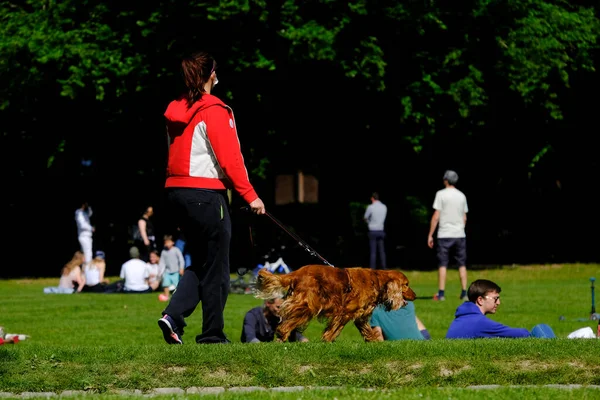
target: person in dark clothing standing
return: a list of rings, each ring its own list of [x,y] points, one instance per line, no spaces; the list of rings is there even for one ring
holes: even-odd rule
[[[157,250],[156,243],[156,239],[154,227],[152,220],[154,213],[153,206],[147,206],[141,216],[138,220],[136,225],[134,228],[134,246],[137,247],[140,253],[140,259],[146,262],[149,262],[149,255],[152,250]]]
[[[371,204],[367,206],[364,215],[364,220],[368,226],[369,250],[369,265],[371,269],[377,269],[377,258],[379,255],[379,264],[382,269],[387,269],[387,264],[385,246],[385,239],[386,235],[384,226],[387,215],[387,206],[381,202],[378,193],[374,192],[371,196]]]
[[[193,313],[198,304],[202,302],[202,333],[196,336],[196,343],[230,343],[224,332],[224,320],[223,313],[229,292],[230,278],[229,254],[232,231],[227,190],[234,189],[249,206],[252,212],[259,215],[266,213],[265,206],[250,183],[242,154],[232,109],[211,93],[218,82],[216,71],[217,64],[213,57],[203,51],[182,60],[181,66],[186,92],[168,105],[165,114],[169,144],[167,175],[165,186],[167,203],[173,224],[182,230],[191,258],[191,265],[186,269],[170,301],[158,322],[166,342],[170,344],[181,344],[186,324],[184,319]]]

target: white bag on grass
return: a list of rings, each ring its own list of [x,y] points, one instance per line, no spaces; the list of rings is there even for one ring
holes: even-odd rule
[[[584,327],[570,333],[566,338],[573,339],[583,338],[587,339],[591,338],[595,340],[596,336],[591,327]]]

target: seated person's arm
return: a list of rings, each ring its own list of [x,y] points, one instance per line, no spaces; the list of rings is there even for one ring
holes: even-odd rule
[[[78,286],[77,288],[77,292],[81,292],[86,283],[85,276],[79,266],[75,268],[79,269],[79,270],[77,274],[77,282]]]
[[[376,336],[377,337],[377,341],[384,341],[384,338],[382,330],[380,326],[380,322],[378,317],[377,314],[377,310],[375,310],[375,312],[371,315],[370,322],[371,328],[373,332]]]
[[[492,323],[485,327],[482,331],[486,336],[492,336],[499,337],[512,338],[529,337],[530,333],[528,329],[522,328],[512,328],[502,324],[495,321],[491,321]]]
[[[527,329],[521,328],[512,328],[495,321],[491,320],[487,317],[483,317],[475,324],[462,321],[459,325],[453,322],[446,336],[448,338],[456,339],[469,338],[489,338],[493,337],[510,338],[528,337],[530,333]],[[452,326],[454,326],[454,328],[451,333]]]
[[[99,266],[100,276],[100,283],[109,283],[109,279],[104,277],[105,273],[105,269],[106,267],[105,263],[101,263]]]
[[[298,342],[308,342],[309,340],[300,332],[296,330],[294,332],[295,341]]]
[[[247,343],[258,343],[261,341],[257,338],[256,331],[257,323],[256,319],[252,313],[248,312],[245,317],[243,323],[243,332]]]
[[[431,339],[431,335],[429,333],[427,329],[419,318],[415,315],[415,317],[418,329],[426,340],[430,340]]]
[[[377,341],[384,341],[384,339],[381,327],[377,326],[372,326],[371,328],[373,332],[376,336],[377,337]]]

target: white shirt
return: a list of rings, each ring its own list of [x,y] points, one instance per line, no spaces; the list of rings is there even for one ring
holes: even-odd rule
[[[165,269],[161,270],[159,264],[153,264],[149,262],[147,264],[150,278],[149,282],[152,283],[157,281],[161,281],[164,270]]]
[[[149,276],[149,268],[145,261],[135,258],[137,259],[131,259],[123,264],[121,269],[120,278],[125,280],[124,290],[139,291],[147,290],[149,287],[147,280]]]
[[[86,285],[90,286],[94,286],[100,283],[100,269],[89,266],[85,266],[87,267],[84,267],[84,271],[86,283]]]
[[[440,213],[437,238],[461,238],[466,237],[464,220],[464,216],[468,211],[466,196],[459,190],[455,188],[444,188],[437,192],[432,207]]]

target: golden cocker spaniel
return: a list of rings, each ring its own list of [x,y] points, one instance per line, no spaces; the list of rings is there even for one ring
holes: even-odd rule
[[[395,310],[406,305],[406,300],[415,300],[416,293],[410,288],[408,279],[402,272],[394,270],[374,270],[367,268],[356,267],[343,269],[324,265],[307,265],[287,274],[276,275],[263,268],[258,274],[255,290],[256,298],[267,299],[284,295],[284,301],[280,309],[281,322],[276,331],[278,341],[285,342],[294,329],[303,330],[313,318],[327,323],[322,335],[322,340],[328,342],[334,341],[348,322],[353,321],[365,341],[377,341],[377,337],[371,329],[370,318],[376,306],[382,304],[389,310]]]

